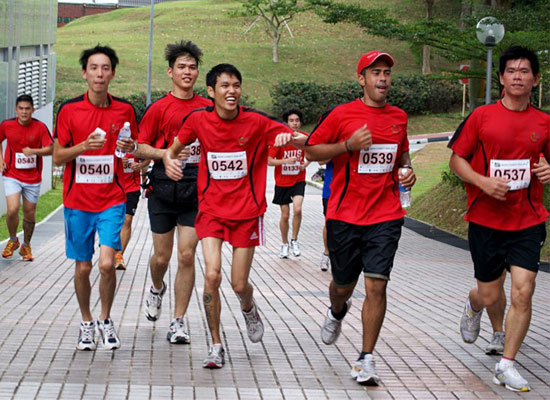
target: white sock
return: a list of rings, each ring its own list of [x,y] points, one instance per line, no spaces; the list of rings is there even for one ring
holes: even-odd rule
[[[504,370],[514,365],[514,360],[504,359],[506,358],[501,358],[500,362],[499,363],[499,369]]]

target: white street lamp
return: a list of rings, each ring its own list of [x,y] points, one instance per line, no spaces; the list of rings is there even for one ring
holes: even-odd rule
[[[487,55],[486,87],[485,103],[490,105],[491,99],[492,51],[493,47],[501,41],[504,36],[505,30],[503,25],[494,17],[483,17],[478,23],[476,27],[476,34],[479,41],[486,46],[488,50]]]

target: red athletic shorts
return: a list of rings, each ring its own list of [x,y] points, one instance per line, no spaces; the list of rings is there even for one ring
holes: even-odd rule
[[[251,219],[241,220],[233,220],[217,217],[207,213],[199,211],[195,221],[195,229],[199,240],[208,237],[220,238],[229,243],[235,247],[254,247],[264,244],[264,234],[263,215]]]

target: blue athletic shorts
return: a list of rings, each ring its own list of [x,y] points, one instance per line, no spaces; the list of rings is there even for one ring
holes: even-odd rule
[[[107,246],[117,250],[121,250],[120,232],[125,218],[126,208],[125,202],[121,204],[111,207],[101,212],[88,212],[74,209],[66,208],[64,210],[66,245],[66,254],[67,258],[77,261],[91,261],[94,253],[95,232],[99,234],[99,245]]]

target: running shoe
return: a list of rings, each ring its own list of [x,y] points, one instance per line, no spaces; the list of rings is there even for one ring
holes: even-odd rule
[[[253,305],[250,311],[246,312],[242,311],[246,323],[248,336],[251,342],[256,343],[260,341],[263,337],[264,332],[264,328],[263,323],[259,315],[257,307],[253,300]]]
[[[341,332],[343,318],[339,320],[335,318],[332,313],[331,309],[329,306],[325,320],[321,328],[321,336],[323,343],[328,345],[332,344],[336,342]],[[350,309],[352,301],[351,298],[346,301],[347,307],[346,314]]]
[[[2,257],[7,258],[11,257],[15,251],[19,248],[20,244],[19,240],[13,241],[9,239],[2,253]]]
[[[183,317],[173,318],[169,330],[167,334],[167,339],[170,343],[175,344],[190,344],[190,337],[185,327],[185,323]]]
[[[162,288],[160,292],[156,292],[153,285],[151,285],[150,291],[146,300],[145,305],[145,310],[144,310],[146,318],[150,321],[154,321],[158,320],[161,314],[162,306],[162,298],[166,291],[166,285],[164,281]]]
[[[117,251],[115,254],[115,261],[114,263],[115,269],[120,270],[126,270],[126,266],[124,260],[123,255],[121,251]]]
[[[203,368],[217,369],[223,367],[225,363],[225,359],[224,354],[225,352],[221,344],[216,344],[210,346],[207,358],[203,362]]]
[[[95,350],[97,346],[95,340],[95,321],[81,321],[79,329],[79,334],[78,341],[76,346],[77,350]]]
[[[96,324],[96,328],[97,332],[100,337],[104,349],[111,350],[118,349],[120,346],[120,341],[117,334],[112,320],[109,318],[103,321],[97,320]]]
[[[19,253],[24,261],[28,261],[30,262],[34,260],[34,257],[33,257],[30,245],[27,245],[23,244],[20,248]]]
[[[505,333],[503,332],[494,332],[492,338],[491,342],[486,346],[485,353],[488,355],[502,355],[504,350],[505,338]]]
[[[372,354],[368,354],[362,359],[356,361],[351,370],[351,377],[356,380],[359,384],[363,385],[372,386],[376,386],[380,383],[380,379],[376,373],[375,362]]]
[[[297,240],[291,240],[290,245],[291,250],[293,255],[296,257],[300,256],[301,255],[301,251],[298,243]]]
[[[504,385],[508,390],[522,392],[527,392],[531,390],[529,383],[522,377],[516,369],[514,365],[512,365],[505,369],[499,369],[499,363],[497,363],[495,367],[495,374],[493,378],[493,383],[500,385]]]
[[[281,247],[281,248],[280,255],[279,253],[280,258],[289,258],[289,244],[287,243],[283,243]]]
[[[328,255],[324,253],[323,252],[320,264],[320,267],[321,271],[326,271],[329,269],[330,263],[330,259]]]
[[[465,304],[463,313],[460,322],[460,331],[463,341],[467,343],[474,343],[479,335],[480,329],[480,323],[483,312],[483,309],[476,313],[471,307],[469,297],[468,297]]]

